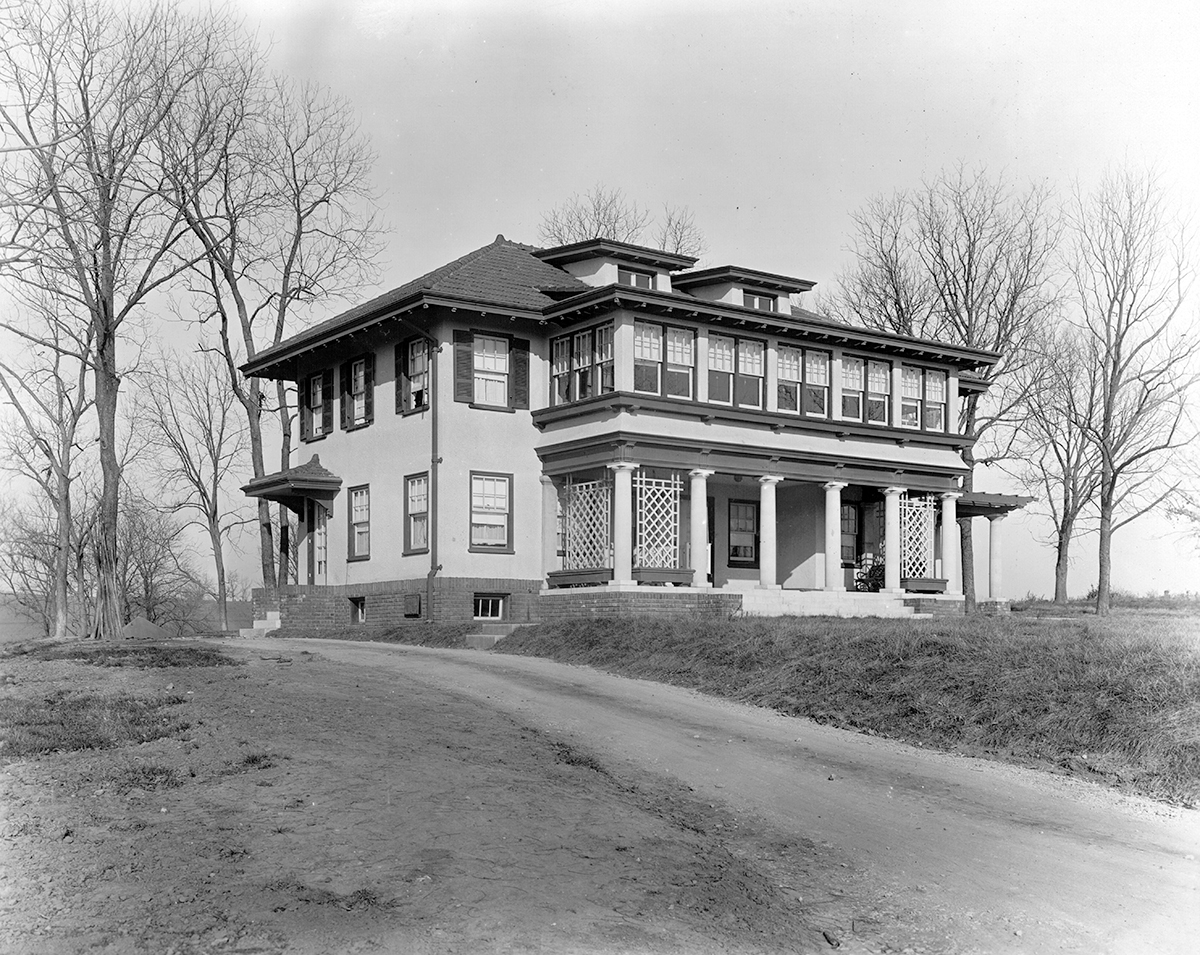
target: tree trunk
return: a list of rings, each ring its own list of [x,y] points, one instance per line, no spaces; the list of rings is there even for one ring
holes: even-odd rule
[[[115,427],[120,380],[116,370],[115,337],[108,328],[102,328],[98,337],[95,376],[95,402],[98,418],[102,489],[95,550],[97,570],[97,595],[93,636],[98,639],[115,640],[119,635],[122,625],[121,597],[118,584],[118,525],[121,466],[117,455]]]
[[[72,535],[70,497],[70,480],[65,473],[60,473],[58,478],[57,533],[54,573],[54,593],[55,613],[53,631],[53,640],[62,641],[67,637],[69,624],[69,578],[72,559]],[[66,467],[70,468],[70,457],[66,461]]]
[[[223,557],[223,549],[219,524],[209,521],[208,530],[213,551],[217,585],[217,598],[220,628],[223,632],[229,630],[228,619],[228,606],[226,578]]]
[[[1099,576],[1097,588],[1096,611],[1097,615],[1109,615],[1111,608],[1111,549],[1113,510],[1113,502],[1111,489],[1106,487],[1101,493],[1099,531]]]
[[[280,469],[285,470],[291,466],[291,416],[288,407],[286,383],[279,379],[276,383],[281,433],[281,446]],[[289,514],[285,505],[279,504],[279,558],[278,579],[280,587],[286,586],[288,582],[290,563]]]
[[[1069,563],[1069,548],[1073,532],[1073,521],[1064,520],[1063,524],[1058,531],[1056,546],[1055,583],[1054,604],[1066,606],[1068,600],[1067,583]]]
[[[260,478],[266,475],[261,424],[261,387],[259,379],[253,378],[249,381],[249,397],[244,403],[246,409],[253,473],[254,478]],[[275,587],[275,570],[273,534],[269,502],[261,498],[257,498],[257,509],[260,537],[260,555],[263,586],[269,590]]]

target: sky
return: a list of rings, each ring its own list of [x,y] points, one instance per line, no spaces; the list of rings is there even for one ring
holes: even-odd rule
[[[666,202],[690,207],[709,244],[704,265],[736,264],[808,278],[829,289],[849,263],[850,216],[871,196],[911,188],[959,161],[1004,177],[1017,187],[1044,180],[1064,195],[1090,186],[1115,163],[1153,167],[1189,215],[1200,187],[1200,8],[1193,2],[865,2],[583,2],[331,0],[239,0],[235,5],[269,45],[275,68],[326,85],[346,99],[378,154],[374,177],[389,232],[376,291],[393,287],[491,241],[498,234],[535,244],[543,212],[601,182],[655,212]],[[1136,593],[1200,590],[1200,552],[1165,521],[1150,517],[1117,533],[1113,585]],[[1050,529],[1034,508],[1005,522],[1005,590],[1009,596],[1052,593],[1053,554],[1038,542]],[[1095,537],[1077,541],[1071,591],[1084,593],[1096,581]],[[995,468],[976,477],[979,489],[1013,491]]]
[[[1045,181],[1066,197],[1074,187],[1087,189],[1114,163],[1153,167],[1187,214],[1200,207],[1200,7],[1192,2],[1081,0],[973,3],[928,0],[827,2],[624,0],[455,0],[440,3],[397,0],[232,0],[231,5],[270,47],[271,64],[283,73],[321,83],[343,97],[377,154],[373,178],[388,231],[377,286],[362,288],[362,299],[411,279],[493,240],[497,234],[535,244],[543,212],[600,182],[655,212],[665,203],[690,207],[709,244],[702,265],[739,265],[807,278],[830,290],[849,263],[850,216],[873,196],[911,188],[960,161],[1021,186]],[[1200,590],[1200,552],[1162,520],[1149,518],[1117,533],[1113,585],[1134,592]],[[1005,522],[1005,590],[1009,596],[1052,593],[1053,552],[1036,542],[1050,530],[1033,508]],[[1077,542],[1071,590],[1083,594],[1096,580],[1095,537]],[[981,490],[1014,490],[994,468],[976,476]],[[977,552],[986,553],[986,532],[979,521]]]

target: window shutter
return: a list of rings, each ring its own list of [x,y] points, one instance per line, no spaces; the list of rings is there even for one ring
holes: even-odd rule
[[[341,430],[349,430],[351,412],[350,389],[351,363],[347,362],[340,365],[339,384]]]
[[[334,376],[333,369],[328,369],[323,373],[322,390],[323,403],[322,408],[323,434],[331,434],[333,427],[333,400]]]
[[[311,376],[305,376],[298,384],[297,393],[300,441],[305,442],[310,439],[310,396]]]
[[[395,380],[396,384],[395,399],[395,410],[397,414],[402,413],[407,407],[409,403],[409,396],[410,384],[407,372],[407,366],[408,342],[398,342],[395,347]]]
[[[373,422],[375,354],[373,352],[365,356],[364,367],[364,410],[365,424],[369,425]]]
[[[473,339],[474,335],[470,331],[455,330],[453,335],[454,343],[454,393],[456,402],[472,402],[474,398]]]
[[[529,361],[530,341],[523,339],[513,339],[511,345],[511,370],[509,403],[511,408],[520,409],[529,409]]]

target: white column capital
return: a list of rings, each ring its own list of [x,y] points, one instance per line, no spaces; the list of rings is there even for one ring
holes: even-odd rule
[[[885,488],[883,493],[889,497],[897,497],[906,493],[908,489],[905,487],[898,487],[894,486]]]
[[[955,500],[962,498],[964,493],[955,491],[953,492],[944,492],[939,495],[942,501]]]
[[[1003,520],[1008,517],[1008,513],[1001,513],[999,514],[994,514],[988,515],[988,520],[993,524],[997,523]]]
[[[710,469],[696,468],[687,472],[689,477],[694,478],[701,478],[706,479],[714,475],[715,471]]]
[[[633,471],[640,467],[640,464],[628,462],[616,462],[605,465],[607,468],[614,471]]]
[[[757,479],[760,484],[765,485],[772,485],[780,483],[785,479],[783,476],[775,475],[764,475]]]
[[[552,477],[545,474],[540,474],[540,480],[541,484],[545,486],[552,486],[554,482]]]
[[[846,488],[849,485],[845,482],[829,481],[831,482],[826,482],[821,485],[826,491],[839,490]]]

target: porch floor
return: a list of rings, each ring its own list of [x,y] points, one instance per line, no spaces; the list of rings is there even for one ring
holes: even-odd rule
[[[868,617],[923,617],[929,615],[916,612],[913,607],[904,605],[907,594],[864,593],[853,591],[842,592],[787,590],[764,590],[755,589],[742,591],[742,613],[751,616],[782,616],[786,615],[807,616]]]

